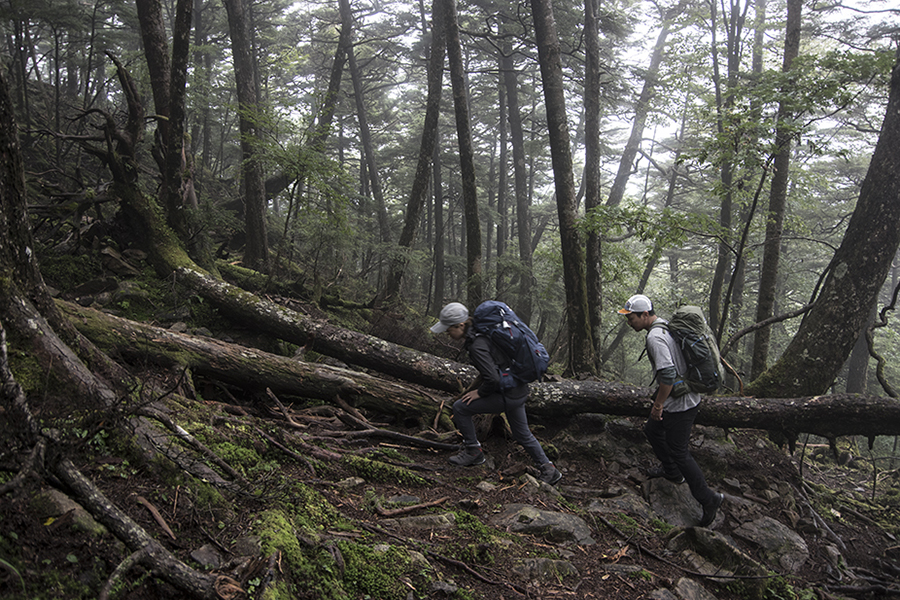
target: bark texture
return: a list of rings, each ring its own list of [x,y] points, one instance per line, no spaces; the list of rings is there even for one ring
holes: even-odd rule
[[[594,354],[588,308],[584,251],[576,226],[576,194],[570,140],[565,106],[560,43],[550,0],[531,0],[546,110],[557,201],[567,307],[569,371],[573,373],[595,373]]]
[[[441,407],[440,400],[417,389],[356,371],[298,360],[206,337],[188,335],[127,320],[65,302],[60,302],[61,308],[83,334],[103,350],[133,361],[149,361],[165,367],[187,367],[194,373],[262,394],[269,388],[274,394],[333,401],[337,396],[352,406],[431,423]],[[448,418],[444,425],[451,426]]]
[[[900,145],[900,60],[893,67],[888,105],[881,132],[854,211],[842,242],[830,264],[821,292],[792,340],[778,361],[750,385],[748,392],[756,395],[771,397],[789,397],[823,393],[830,386],[849,355],[870,314],[900,243],[900,153],[896,152]]]

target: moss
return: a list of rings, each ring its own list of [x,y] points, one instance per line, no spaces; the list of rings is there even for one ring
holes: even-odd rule
[[[412,566],[412,560],[405,550],[392,546],[387,547],[382,551],[353,541],[341,540],[337,544],[343,558],[345,566],[343,580],[345,588],[354,598],[361,597],[379,598],[385,600],[401,600],[407,597],[410,588],[404,583]]]
[[[259,514],[253,526],[255,532],[261,539],[263,553],[268,556],[280,551],[286,566],[285,572],[290,574],[293,582],[290,587],[303,592],[307,595],[325,600],[345,600],[349,598],[345,591],[342,583],[337,577],[338,569],[333,558],[327,551],[319,547],[313,548],[306,551],[302,548],[293,524],[288,515],[279,510],[270,510]],[[288,594],[274,598],[283,597],[290,598],[304,595],[286,589],[286,585],[280,589]]]
[[[485,525],[479,518],[465,511],[456,511],[456,527],[463,532],[469,534],[475,541],[485,543],[492,542],[495,538],[494,530]]]
[[[38,247],[41,273],[45,281],[64,291],[69,291],[86,282],[103,276],[103,269],[96,255],[80,255],[43,253]]]
[[[386,482],[392,482],[409,485],[424,486],[428,483],[421,477],[404,468],[386,464],[382,462],[353,455],[344,455],[341,459],[342,464],[354,472],[360,477],[371,481]]]

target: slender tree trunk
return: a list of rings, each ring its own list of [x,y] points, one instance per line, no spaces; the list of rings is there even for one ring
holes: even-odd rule
[[[436,132],[436,137],[432,162],[433,182],[432,186],[434,225],[435,232],[434,239],[434,253],[433,257],[434,265],[434,297],[431,314],[437,315],[444,303],[446,292],[445,261],[445,227],[443,201],[444,194],[443,189],[440,148],[440,128]]]
[[[384,194],[373,145],[364,102],[361,77],[357,67],[354,49],[352,45],[347,48],[347,53],[357,112],[360,134],[367,171],[377,214],[377,218],[382,243],[391,244],[391,234]],[[350,11],[348,0],[340,0],[342,10]]]
[[[823,393],[828,389],[849,355],[875,304],[900,243],[900,154],[896,150],[900,145],[900,52],[893,68],[886,116],[854,211],[841,244],[830,263],[819,295],[780,359],[747,388],[752,395],[783,397]]]
[[[518,94],[519,84],[511,44],[505,44],[502,51],[502,71],[508,106],[510,132],[513,154],[514,185],[516,205],[516,218],[520,268],[518,273],[519,281],[518,297],[515,309],[518,315],[526,322],[530,322],[533,310],[533,262],[530,196],[528,192],[527,169],[522,118]]]
[[[741,38],[745,14],[741,13],[740,0],[729,0],[729,13],[722,15],[726,25],[726,55],[727,75],[724,83],[725,89],[723,94],[722,87],[723,83],[719,67],[718,43],[716,33],[718,26],[717,0],[709,0],[711,33],[712,37],[711,47],[712,52],[717,113],[717,127],[720,137],[724,137],[730,126],[731,108],[734,102],[734,90],[737,85],[741,52]],[[725,239],[718,244],[718,256],[710,288],[709,304],[707,314],[711,328],[720,338],[722,329],[721,316],[723,292],[732,262],[729,240]],[[733,149],[729,146],[721,149],[722,153],[720,172],[722,195],[719,219],[719,224],[723,232],[731,232],[733,216],[735,158]]]
[[[498,100],[499,110],[499,142],[497,200],[497,208],[498,219],[496,231],[497,236],[496,245],[497,262],[495,287],[497,291],[497,297],[502,297],[505,291],[507,276],[505,267],[501,262],[507,251],[507,243],[509,235],[508,194],[509,133],[508,118],[508,102],[504,79],[505,74],[504,65],[504,57],[507,51],[504,46],[499,62]]]
[[[585,50],[586,58],[584,103],[585,107],[585,170],[583,179],[585,208],[588,212],[601,205],[600,162],[601,151],[600,144],[600,68],[599,27],[596,12],[599,0],[585,0]],[[602,231],[592,231],[587,234],[586,245],[586,281],[590,323],[595,355],[598,359],[601,355],[600,342],[602,338],[603,307],[602,300]],[[637,144],[633,149],[637,152]]]
[[[775,137],[776,148],[768,211],[766,215],[766,231],[757,305],[756,322],[760,322],[774,315],[784,219],[787,197],[793,129],[791,124],[792,114],[787,97],[791,95],[791,90],[785,88],[782,92],[784,99],[779,104]],[[802,0],[788,0],[782,72],[789,73],[794,60],[799,54],[800,43]],[[754,337],[751,379],[756,379],[767,367],[771,329],[767,327],[757,330]]]
[[[560,45],[550,0],[531,0],[532,10],[546,107],[551,155],[554,173],[560,232],[567,306],[569,371],[575,373],[592,373],[596,371],[590,321],[588,311],[584,250],[576,226],[576,193],[569,135],[565,107]]]
[[[259,137],[253,117],[259,110],[259,100],[256,90],[256,64],[251,45],[251,26],[247,0],[223,0],[228,14],[229,29],[231,37],[238,103],[240,108],[240,122],[244,211],[246,242],[244,257],[245,267],[268,272],[269,252],[266,214],[267,203],[261,167],[256,158],[255,144]]]
[[[482,266],[481,229],[478,208],[474,164],[474,154],[467,96],[468,92],[466,83],[457,16],[456,0],[444,0],[447,51],[454,101],[460,161],[462,192],[466,225],[467,273],[466,290],[467,302],[470,307],[474,307],[484,299]]]
[[[429,181],[432,175],[432,163],[435,152],[439,120],[443,77],[443,69],[446,45],[445,40],[444,12],[441,0],[434,0],[432,11],[432,39],[427,76],[428,84],[425,115],[415,176],[411,187],[404,224],[398,243],[401,252],[412,250],[413,245],[429,189]],[[385,299],[399,297],[402,278],[408,264],[408,258],[399,255],[392,261],[384,295]]]
[[[611,188],[607,202],[607,206],[618,206],[622,201],[628,180],[633,170],[633,163],[640,147],[647,118],[650,111],[650,103],[654,94],[669,32],[671,20],[676,17],[681,5],[674,9],[670,9],[663,18],[662,25],[653,50],[640,95],[635,103],[631,133],[621,156],[616,176]]]

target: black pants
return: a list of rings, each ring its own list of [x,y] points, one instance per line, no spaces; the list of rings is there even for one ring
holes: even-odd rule
[[[715,494],[708,486],[702,472],[690,453],[690,437],[693,424],[699,409],[699,405],[691,409],[681,412],[664,412],[661,422],[649,418],[644,427],[644,431],[655,454],[662,464],[667,473],[680,472],[685,479],[694,498],[703,506],[714,500]]]

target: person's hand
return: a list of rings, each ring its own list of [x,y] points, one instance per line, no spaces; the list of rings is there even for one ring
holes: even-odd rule
[[[465,404],[469,404],[480,397],[478,393],[477,388],[476,390],[472,390],[464,394],[461,398]]]
[[[663,407],[654,403],[651,409],[650,417],[654,420],[658,421],[662,420]]]

